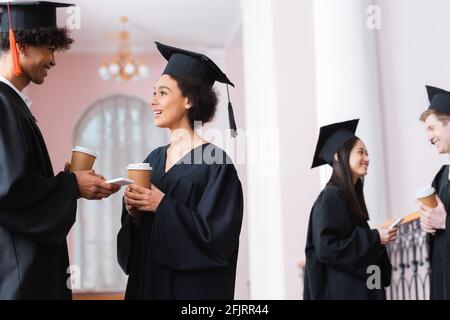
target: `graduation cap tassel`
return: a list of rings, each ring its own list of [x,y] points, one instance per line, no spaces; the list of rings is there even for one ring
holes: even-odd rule
[[[231,133],[231,137],[233,137],[233,138],[237,136],[237,128],[235,120],[233,108],[230,98],[229,89],[228,85],[227,85],[228,103],[228,108],[229,118]]]
[[[9,2],[7,3],[8,9],[9,27],[10,25],[9,33],[10,49],[13,61],[13,68],[15,76],[21,76],[22,72],[19,61],[19,57],[17,48],[17,44],[14,33],[12,27],[10,11]]]
[[[13,31],[11,29],[9,32],[10,48],[12,56],[13,61],[13,65],[14,73],[16,76],[20,76],[22,75],[22,71],[19,62],[18,52],[16,44],[15,36]]]

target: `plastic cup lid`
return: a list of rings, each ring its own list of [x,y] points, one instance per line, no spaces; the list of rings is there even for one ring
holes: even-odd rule
[[[435,193],[435,189],[433,187],[427,186],[428,187],[424,187],[416,191],[416,198],[424,198],[429,196]]]
[[[136,163],[134,164],[129,164],[127,168],[127,170],[152,170],[152,168],[149,163]]]
[[[84,147],[78,146],[77,146],[73,149],[71,150],[74,152],[78,152],[87,154],[92,156],[96,158],[98,157],[98,153],[90,149]]]

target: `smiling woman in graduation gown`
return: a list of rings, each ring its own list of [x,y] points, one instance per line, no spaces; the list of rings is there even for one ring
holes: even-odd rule
[[[122,268],[130,275],[127,290],[127,299],[232,299],[234,295],[235,277],[243,203],[241,185],[233,164],[177,164],[164,174],[167,146],[156,149],[146,160],[153,168],[152,183],[166,194],[155,213],[142,215],[139,226],[134,226],[125,208],[122,215],[123,226],[119,238],[119,246],[130,245],[118,253]],[[193,158],[196,151],[211,153],[220,158],[225,155],[220,149],[211,144],[206,144],[198,148],[185,157],[184,162],[189,158]]]
[[[310,217],[305,253],[306,259],[304,286],[304,299],[385,299],[384,287],[390,285],[391,273],[391,265],[384,245],[396,240],[396,230],[378,229],[371,230],[367,222],[368,217],[362,192],[362,178],[367,172],[368,161],[364,144],[354,135],[358,121],[353,120],[347,122],[335,124],[321,128],[321,131],[314,161],[313,167],[327,163],[333,166],[333,175],[328,184],[320,194],[313,206]],[[368,272],[369,266],[377,266],[381,272],[379,276],[379,288],[370,289],[368,284],[369,276],[373,276],[373,271]],[[345,192],[346,185],[342,179],[336,178],[350,171],[353,179],[347,184],[349,192]],[[355,195],[352,199],[346,195]],[[370,284],[377,285],[376,280],[373,284],[370,280]]]
[[[235,168],[230,159],[223,150],[210,143],[204,142],[192,148],[170,168],[166,169],[170,145],[158,148],[151,153],[145,161],[149,163],[153,169],[152,180],[152,190],[141,192],[152,197],[161,196],[159,204],[150,212],[140,212],[138,218],[131,216],[125,205],[122,214],[122,227],[118,236],[118,254],[119,264],[129,276],[125,299],[234,299],[235,278],[243,211],[243,200],[242,187]],[[152,105],[154,111],[163,111],[155,120],[155,124],[161,127],[170,127],[173,134],[175,131],[172,119],[183,119],[187,131],[196,139],[192,124],[194,119],[209,111],[204,109],[189,111],[197,112],[188,123],[184,108],[179,109],[180,103],[184,107],[185,97],[178,94],[181,87],[190,92],[185,86],[189,86],[190,80],[181,80],[187,77],[202,82],[206,79],[208,86],[198,92],[207,94],[215,80],[230,82],[206,56],[159,44],[158,48],[169,61],[163,76],[158,80]],[[134,203],[132,199],[135,187],[132,193],[126,193],[125,202]],[[202,120],[209,121],[210,115]],[[191,108],[202,108],[197,105]]]

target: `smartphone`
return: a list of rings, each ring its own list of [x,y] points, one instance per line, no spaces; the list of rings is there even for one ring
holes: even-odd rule
[[[111,184],[119,185],[120,186],[124,186],[129,185],[134,183],[134,180],[129,179],[120,177],[122,178],[118,178],[106,181],[106,183]]]
[[[404,219],[405,218],[400,218],[398,219],[397,219],[394,223],[389,226],[389,229],[397,228],[402,222]]]

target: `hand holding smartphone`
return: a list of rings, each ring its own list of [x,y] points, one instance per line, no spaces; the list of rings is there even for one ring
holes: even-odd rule
[[[390,229],[396,228],[402,223],[403,219],[404,218],[400,218],[398,219],[392,224],[387,228]]]
[[[106,181],[106,183],[111,184],[119,185],[120,186],[124,186],[129,185],[134,183],[134,181],[130,179],[124,178],[117,178],[115,179],[114,179]]]

